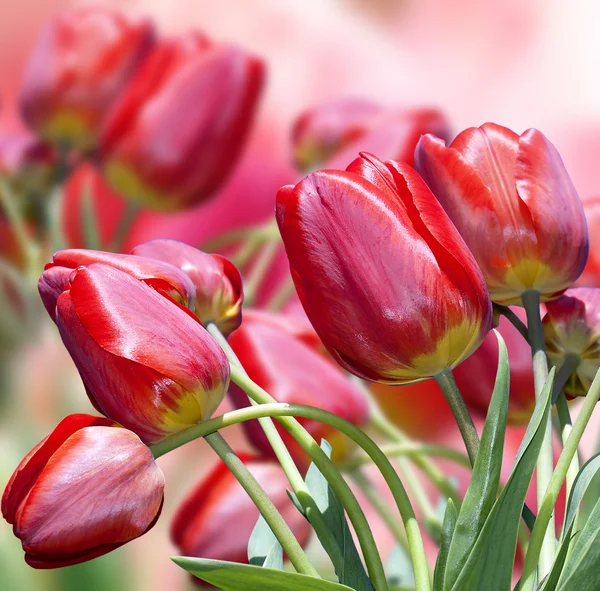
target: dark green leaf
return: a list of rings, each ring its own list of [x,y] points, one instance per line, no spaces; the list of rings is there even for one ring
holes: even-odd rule
[[[499,484],[508,409],[510,375],[506,345],[500,334],[496,333],[498,340],[498,367],[493,394],[491,399],[471,480],[459,513],[448,552],[445,573],[445,587],[450,589],[458,577],[495,502]]]
[[[434,574],[433,591],[443,591],[445,574],[449,548],[451,543],[457,519],[457,511],[451,499],[448,499],[444,516],[442,528],[442,532],[439,551],[435,567]]]
[[[414,574],[411,559],[403,547],[396,543],[388,559],[386,566],[386,572],[389,585],[393,587],[414,588],[415,584]]]
[[[261,515],[258,520],[249,539],[248,548],[248,562],[252,565],[283,570],[283,551],[281,546],[276,537],[267,523]]]
[[[236,563],[207,559],[184,557],[172,557],[171,559],[179,566],[199,578],[226,591],[353,591],[348,586],[300,574]]]
[[[552,369],[537,403],[518,453],[510,476],[500,496],[493,507],[458,578],[452,588],[455,591],[505,591],[510,588],[519,525],[524,501],[540,451],[548,420],[550,400],[554,378],[554,369]]]
[[[357,591],[374,591],[353,540],[346,518],[344,508],[331,489],[327,481],[313,462],[308,469],[305,481],[310,494],[316,505],[321,512],[324,520],[329,527],[328,532],[332,535],[325,537],[320,531],[316,532],[325,550],[331,559],[340,583],[347,585]],[[331,453],[331,446],[324,438],[321,443],[321,447],[329,457]],[[309,504],[303,501],[302,493],[298,492],[298,498],[307,511]],[[310,519],[310,513],[306,515]]]
[[[567,560],[560,579],[557,591],[598,591],[599,581],[600,547],[600,499],[598,499],[589,517],[582,530],[576,534],[573,549]]]

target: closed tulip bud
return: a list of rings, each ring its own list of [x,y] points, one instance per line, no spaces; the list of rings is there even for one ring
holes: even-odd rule
[[[559,369],[570,356],[577,363],[577,367],[570,376],[564,388],[565,392],[572,397],[585,396],[600,367],[600,288],[570,288],[563,296],[545,306],[547,311],[543,319],[544,337],[549,361]]]
[[[54,178],[56,158],[52,147],[28,133],[20,133],[18,134],[5,134],[0,137],[0,179],[7,182],[16,195],[23,196],[29,196],[35,194],[45,194],[49,191]]]
[[[229,365],[224,352],[190,312],[124,272],[102,263],[78,268],[72,275],[69,288],[59,296],[56,307],[56,321],[63,341],[80,373],[91,401],[99,411],[135,432],[146,444],[152,444],[171,434],[187,428],[209,418],[222,400],[227,390],[229,379]]]
[[[102,135],[100,150],[105,176],[118,192],[130,199],[160,210],[174,210],[192,206],[210,197],[226,178],[237,160],[249,130],[262,85],[264,65],[261,61],[232,46],[212,45],[199,35],[189,35],[179,39],[162,42],[153,52],[114,109]]]
[[[160,515],[163,501],[164,478],[150,451],[133,432],[119,427],[107,419],[85,415],[70,415],[61,421],[54,431],[33,449],[18,466],[7,485],[2,498],[2,513],[22,543],[27,563],[36,568],[54,568],[80,563],[105,554],[142,535],[152,527]]]
[[[492,307],[482,274],[469,250],[434,196],[416,172],[408,165],[391,161],[384,163],[369,154],[363,154],[344,171],[319,171],[310,175],[295,186],[282,187],[277,196],[277,219],[288,257],[295,286],[309,320],[334,359],[349,371],[365,379],[390,383],[406,383],[434,376],[457,365],[478,347],[491,327]]]
[[[154,41],[154,28],[148,21],[135,22],[118,13],[105,8],[84,8],[57,16],[44,30],[29,62],[21,92],[21,111],[26,122],[45,140],[63,146],[69,146],[84,150],[92,149],[96,144],[100,126],[118,94],[122,92],[133,72],[147,53]]]
[[[506,128],[489,123],[463,131],[447,148],[442,140],[428,135],[421,138],[415,153],[415,166],[433,191],[469,246],[483,272],[493,301],[502,304],[520,304],[522,294],[529,289],[539,291],[544,302],[557,297],[577,279],[583,270],[588,255],[588,233],[582,206],[557,150],[541,132],[531,128],[520,136]]]
[[[251,379],[264,389],[279,402],[315,406],[333,413],[360,427],[365,426],[369,420],[369,408],[363,394],[335,364],[288,331],[265,318],[264,313],[256,315],[249,311],[245,315],[243,325],[229,338],[229,343]],[[321,422],[305,419],[298,419],[316,440],[326,439],[333,445],[332,458],[335,462],[344,459],[353,449],[345,436]],[[242,423],[250,441],[263,457],[276,457],[258,421],[254,420]],[[278,425],[278,429],[287,447],[300,465],[307,467],[311,460],[288,432]],[[241,408],[249,405],[248,397],[237,385],[231,384],[229,393],[235,406]],[[288,318],[288,326],[295,320]]]
[[[135,247],[130,254],[166,262],[176,267],[186,274],[195,286],[196,297],[195,304],[191,308],[203,325],[214,323],[224,335],[228,335],[240,325],[242,318],[243,291],[241,274],[232,262],[220,255],[205,253],[180,241],[167,239],[157,239]]]
[[[247,548],[249,539],[260,514],[257,508],[224,463],[220,462],[209,474],[205,476],[185,498],[175,513],[171,526],[171,538],[180,553],[186,556],[199,557],[244,563],[248,563]],[[287,495],[288,482],[282,469],[278,463],[264,461],[246,454],[239,454],[246,467],[265,491],[284,518],[302,546],[306,545],[312,528],[307,520],[299,513]]]
[[[72,272],[79,267],[100,263],[116,268],[143,282],[162,294],[189,308],[193,309],[195,304],[195,288],[190,278],[184,273],[173,265],[158,260],[142,257],[83,249],[71,249],[56,252],[53,256],[53,261],[46,265],[38,283],[38,289],[43,303],[51,318],[55,320],[57,299],[69,286]]]

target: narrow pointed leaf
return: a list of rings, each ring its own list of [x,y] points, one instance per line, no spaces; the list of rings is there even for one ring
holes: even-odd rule
[[[437,559],[434,572],[433,591],[443,591],[446,567],[447,563],[449,550],[453,535],[458,515],[452,499],[448,499],[443,521],[441,540]]]
[[[250,537],[248,544],[248,560],[249,564],[257,566],[263,566],[283,570],[283,550],[276,537],[267,523],[261,515],[258,520]]]

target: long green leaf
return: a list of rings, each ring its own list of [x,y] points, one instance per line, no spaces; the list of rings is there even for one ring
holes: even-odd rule
[[[283,549],[265,519],[260,515],[248,542],[248,562],[252,565],[283,570]]]
[[[552,369],[537,403],[520,448],[510,476],[499,498],[495,503],[473,548],[458,578],[452,588],[455,591],[505,591],[510,588],[519,525],[522,509],[542,443],[549,414],[549,409],[554,377],[554,369]]]
[[[582,530],[578,533],[574,543],[573,550],[566,563],[560,579],[557,591],[598,591],[600,580],[599,570],[600,558],[600,499],[598,499],[589,517]]]
[[[450,589],[458,577],[495,502],[499,485],[508,410],[510,378],[508,356],[506,346],[502,337],[496,332],[498,340],[498,368],[494,387],[470,483],[458,515],[447,557],[445,572],[445,587]]]
[[[457,511],[451,499],[448,499],[443,521],[441,538],[439,551],[434,572],[433,591],[443,591],[445,574],[449,549],[457,519]]]
[[[317,533],[322,544],[331,559],[340,583],[347,585],[358,591],[373,591],[372,585],[367,575],[351,534],[346,518],[344,508],[333,492],[325,478],[314,463],[309,466],[305,480],[309,492],[333,535],[327,539]],[[331,453],[331,446],[324,438],[321,443],[322,448],[329,457]],[[300,502],[305,506],[301,490],[297,494]]]
[[[186,557],[172,557],[173,562],[198,578],[226,591],[352,591],[350,587],[344,585],[305,575],[249,565],[215,560]]]

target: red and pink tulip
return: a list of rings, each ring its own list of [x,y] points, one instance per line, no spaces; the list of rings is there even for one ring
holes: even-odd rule
[[[365,379],[390,383],[407,383],[433,376],[457,365],[477,349],[492,326],[492,308],[484,279],[471,253],[432,193],[415,171],[408,165],[391,161],[384,163],[369,154],[363,154],[344,171],[319,171],[311,174],[295,186],[285,186],[278,192],[276,214],[297,292],[308,317],[330,354],[347,370]]]
[[[80,563],[105,554],[142,535],[150,529],[159,517],[163,502],[164,476],[156,464],[149,448],[131,431],[121,428],[109,419],[80,414],[69,416],[62,420],[52,433],[34,448],[18,466],[7,485],[2,498],[2,515],[13,527],[14,534],[22,541],[26,562],[36,568],[55,568]]]

